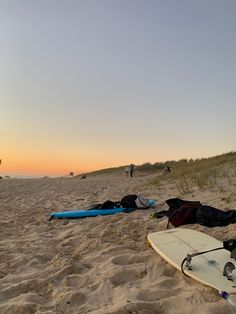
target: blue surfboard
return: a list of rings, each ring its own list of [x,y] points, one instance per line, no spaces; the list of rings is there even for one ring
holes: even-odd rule
[[[119,208],[105,209],[79,210],[69,211],[57,212],[49,214],[51,216],[50,219],[55,218],[60,218],[58,219],[67,218],[78,218],[93,217],[101,215],[108,215],[115,214],[121,212],[128,212],[139,209],[137,208],[127,208],[117,207]],[[149,206],[151,206],[155,205],[155,200],[149,200]]]

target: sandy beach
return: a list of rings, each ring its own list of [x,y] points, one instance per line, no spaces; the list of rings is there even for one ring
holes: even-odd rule
[[[219,192],[206,190],[179,196],[177,189],[167,184],[159,188],[151,183],[154,175],[152,174],[127,178],[123,175],[105,175],[89,177],[85,180],[78,178],[12,179],[4,179],[0,181],[0,210],[1,218],[0,241],[0,314],[61,313],[126,314],[147,313],[199,313],[203,314],[216,313],[220,314],[231,313],[231,309],[227,302],[221,298],[215,290],[186,277],[163,260],[147,243],[147,233],[166,229],[166,218],[159,220],[150,218],[150,214],[159,210],[169,209],[164,200],[174,197],[178,197],[189,200],[198,200],[206,204],[222,209],[236,209],[235,199],[225,204]],[[83,209],[92,204],[112,200],[119,200],[125,195],[134,193],[144,195],[157,201],[155,208],[113,215],[71,220],[48,220],[50,213],[65,210]],[[201,231],[213,236],[222,241],[236,236],[235,225],[211,228],[198,225],[187,225],[186,227]]]

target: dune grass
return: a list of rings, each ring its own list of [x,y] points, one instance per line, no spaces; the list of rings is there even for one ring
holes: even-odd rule
[[[156,185],[161,185],[169,181],[176,184],[177,189],[181,195],[192,192],[196,188],[201,190],[207,188],[214,189],[216,186],[219,187],[219,182],[222,178],[228,182],[226,183],[233,184],[236,180],[236,153],[233,152],[228,153],[213,157],[194,160],[181,160],[177,162],[172,163],[172,172],[168,174],[164,172],[155,178],[152,183]]]

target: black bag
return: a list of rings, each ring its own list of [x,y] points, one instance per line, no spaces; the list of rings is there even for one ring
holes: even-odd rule
[[[137,208],[137,206],[135,200],[137,199],[137,195],[131,194],[132,195],[127,195],[122,198],[120,202],[120,205],[124,208]]]
[[[120,205],[124,208],[130,209],[134,209],[138,208],[141,209],[145,209],[149,208],[149,199],[141,195],[137,195],[131,194],[132,195],[127,195],[122,198],[120,202]]]

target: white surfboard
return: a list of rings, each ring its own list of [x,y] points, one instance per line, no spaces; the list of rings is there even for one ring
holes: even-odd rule
[[[176,228],[162,231],[148,234],[148,241],[154,250],[164,259],[169,263],[181,271],[181,265],[186,255],[209,250],[223,246],[222,242],[204,233],[190,229]],[[236,265],[235,259],[230,258],[230,252],[224,249],[218,250],[193,257],[191,262],[192,270],[189,270],[184,267],[184,273],[196,280],[204,284],[212,287],[220,291],[225,291],[231,294],[236,294],[236,282],[227,279],[223,274],[224,267],[227,262],[231,262]]]

